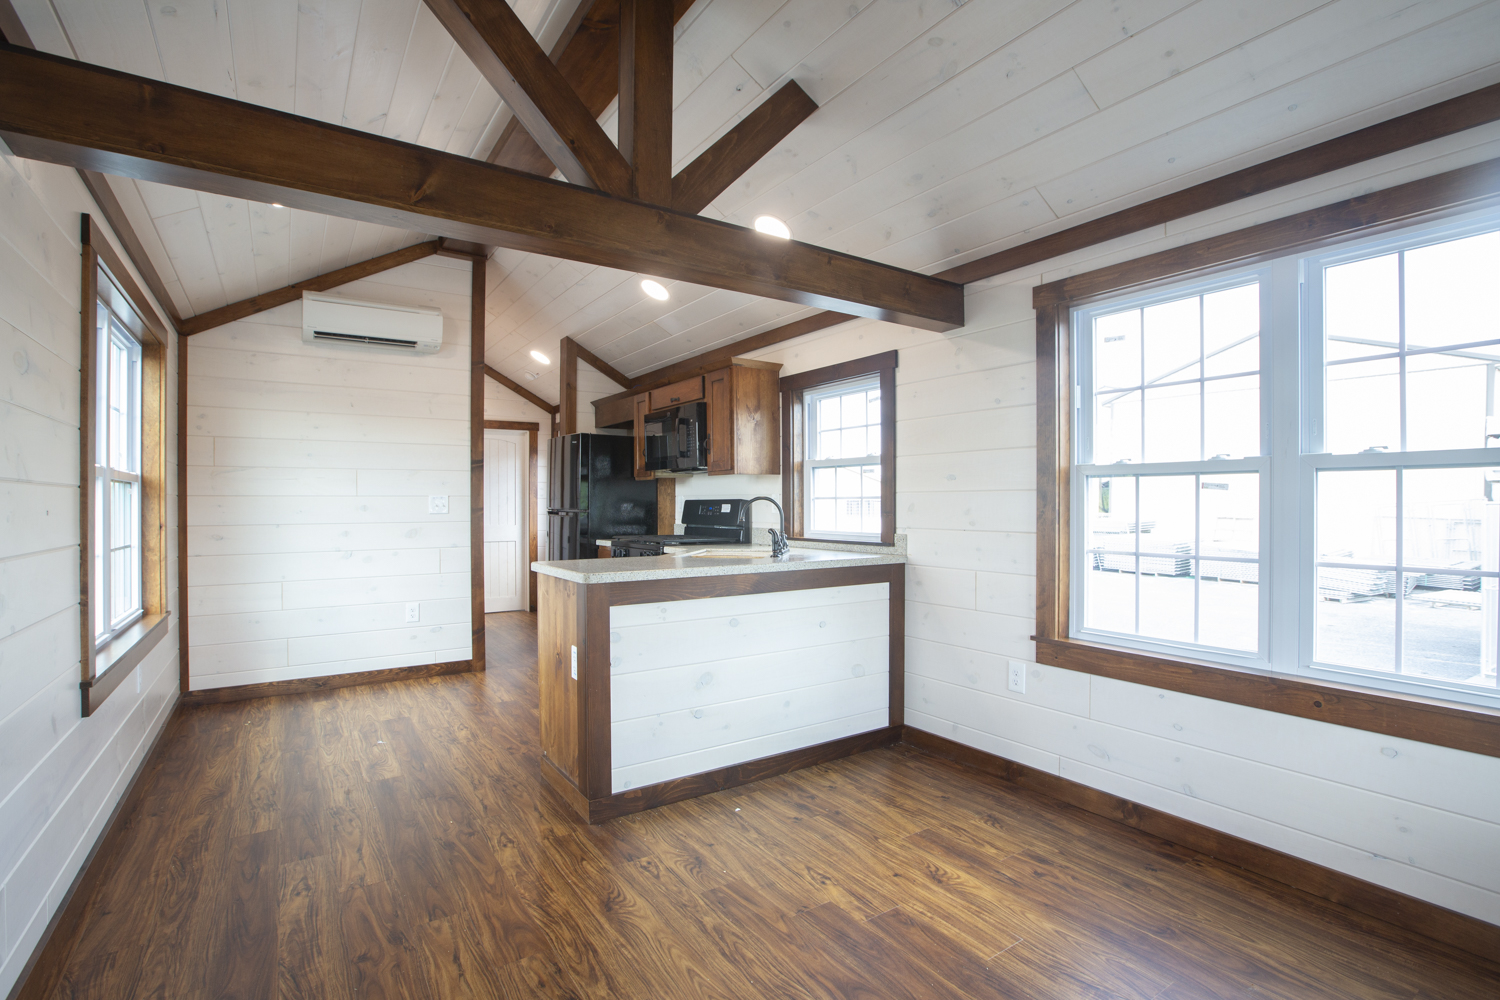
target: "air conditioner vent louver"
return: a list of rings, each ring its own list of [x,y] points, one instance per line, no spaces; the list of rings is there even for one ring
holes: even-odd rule
[[[341,333],[329,331],[313,330],[313,340],[364,344],[414,350],[418,345],[416,341],[410,340],[363,335]]]
[[[419,354],[435,354],[441,349],[443,340],[443,315],[436,308],[361,301],[310,292],[303,292],[303,340],[305,344],[324,346],[341,345],[349,347]]]

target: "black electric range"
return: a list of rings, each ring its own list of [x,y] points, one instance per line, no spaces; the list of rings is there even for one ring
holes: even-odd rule
[[[742,499],[710,500],[689,499],[684,502],[682,512],[684,533],[628,536],[612,538],[611,555],[615,557],[660,556],[666,546],[701,546],[727,544],[746,544],[750,537],[750,524],[748,515],[742,525],[738,520],[748,501]]]

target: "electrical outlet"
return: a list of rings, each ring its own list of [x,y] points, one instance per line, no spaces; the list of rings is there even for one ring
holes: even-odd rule
[[[571,645],[571,677],[574,681],[578,679],[578,650],[576,645]]]
[[[444,495],[440,496],[428,496],[428,510],[429,514],[444,514],[448,513],[448,496]]]
[[[406,604],[405,621],[409,623],[420,622],[420,605],[416,602],[412,602]]]
[[[1024,694],[1027,664],[1017,661],[1009,661],[1008,668],[1008,689],[1013,692]]]

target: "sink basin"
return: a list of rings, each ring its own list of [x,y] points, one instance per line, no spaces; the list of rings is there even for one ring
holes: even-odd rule
[[[694,551],[687,553],[675,554],[682,558],[750,559],[771,559],[771,553],[769,549],[734,549],[710,547],[700,551]]]

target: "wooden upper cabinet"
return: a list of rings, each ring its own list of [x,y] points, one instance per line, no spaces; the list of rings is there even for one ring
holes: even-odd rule
[[[705,376],[710,442],[708,468],[709,474],[780,475],[779,367],[751,367],[736,365]]]
[[[697,401],[704,398],[704,378],[699,376],[653,390],[649,393],[650,407],[649,412],[655,412],[673,407],[685,403]]]

